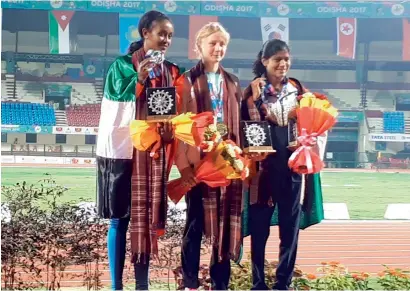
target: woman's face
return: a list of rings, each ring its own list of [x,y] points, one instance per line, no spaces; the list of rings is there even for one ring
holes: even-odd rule
[[[171,44],[174,31],[173,25],[169,20],[164,20],[159,22],[155,21],[153,22],[151,30],[143,29],[144,43],[148,49],[158,50],[165,53]]]
[[[266,58],[262,59],[262,63],[266,68],[268,75],[281,79],[285,77],[288,72],[290,68],[291,63],[290,56],[289,52],[285,50],[282,50],[273,55],[269,58],[265,59]]]
[[[204,62],[210,62],[214,63],[219,62],[224,58],[226,52],[227,46],[227,41],[225,35],[219,31],[212,34],[207,37],[202,39],[200,49],[201,57]]]

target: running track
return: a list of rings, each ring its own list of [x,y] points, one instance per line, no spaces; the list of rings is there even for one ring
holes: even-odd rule
[[[304,272],[315,273],[321,262],[337,261],[347,267],[349,271],[364,271],[374,275],[383,270],[383,264],[395,268],[410,269],[410,221],[384,221],[326,221],[302,231],[300,235],[297,264]],[[266,250],[266,257],[269,261],[277,260],[279,244],[277,227],[272,227]],[[78,279],[66,279],[61,282],[62,286],[73,287],[82,284]],[[247,237],[244,242],[244,252],[243,261],[247,260],[250,248],[250,241]],[[83,271],[83,267],[69,267],[66,272],[72,275]],[[109,276],[108,267],[104,266],[103,284],[109,284]],[[203,263],[209,263],[209,254],[203,257]],[[150,277],[162,277],[159,273],[152,272]]]

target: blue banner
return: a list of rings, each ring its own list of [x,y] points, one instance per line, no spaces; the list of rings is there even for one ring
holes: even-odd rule
[[[48,96],[57,97],[70,97],[71,95],[72,86],[70,85],[49,84],[48,84],[46,85],[45,86],[45,97],[47,98]]]
[[[396,95],[395,93],[396,99],[396,103],[402,105],[410,105],[410,94],[408,93],[397,93]]]
[[[88,3],[88,10],[90,11],[109,12],[132,13],[145,13],[145,2],[143,1],[122,1],[104,0],[101,0],[97,1],[87,1]]]
[[[259,9],[257,1],[242,2],[226,1],[201,1],[201,14],[204,15],[225,16],[248,17],[259,17]]]
[[[120,54],[126,54],[128,50],[129,46],[132,42],[137,41],[141,38],[138,31],[138,25],[140,17],[140,15],[126,14],[120,14],[119,17],[119,44]]]
[[[128,1],[116,0],[80,1],[64,1],[60,0],[40,1],[14,0],[2,0],[2,8],[31,9],[43,9],[47,10],[54,9],[128,13],[137,13],[141,14],[153,9],[161,11],[168,14],[189,15],[205,15],[247,17],[276,17],[299,18],[324,18],[341,17],[364,18],[406,18],[410,17],[410,1],[394,2],[345,2],[323,1],[319,2],[263,1],[181,1],[173,0],[151,1]]]
[[[25,125],[1,125],[1,132],[4,133],[26,133],[47,134],[52,134],[53,128],[52,126],[45,126]]]
[[[358,142],[358,132],[356,131],[338,131],[332,130],[328,135],[328,141],[339,141],[354,142]]]
[[[146,11],[153,10],[157,10],[167,14],[182,15],[196,15],[200,14],[200,1],[172,1],[166,0],[168,1],[152,1],[146,2]]]
[[[84,62],[83,64],[84,76],[92,78],[103,78],[104,61],[100,59],[97,59],[91,56],[83,55]]]
[[[358,123],[362,121],[363,119],[363,112],[345,111],[339,111],[339,114],[337,118],[337,122],[346,122],[346,123],[350,122],[354,122]]]
[[[80,0],[72,1],[51,0],[47,1],[39,1],[17,0],[2,0],[1,4],[3,9],[4,8],[30,9],[55,10],[88,10],[88,1],[78,1]]]

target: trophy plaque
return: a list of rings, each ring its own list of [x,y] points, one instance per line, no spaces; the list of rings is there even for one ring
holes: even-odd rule
[[[289,119],[288,124],[288,148],[291,149],[296,149],[298,146],[298,142],[297,140],[298,136],[297,121],[294,119]]]
[[[156,88],[147,88],[146,92],[147,100],[147,121],[164,122],[176,116],[176,91],[175,87],[158,87]]]
[[[244,153],[254,153],[277,152],[272,148],[272,143],[270,127],[269,123],[265,121],[242,121],[242,134],[244,149]]]

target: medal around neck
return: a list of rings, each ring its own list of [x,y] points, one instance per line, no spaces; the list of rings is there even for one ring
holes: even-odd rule
[[[158,87],[156,88],[147,88],[146,92],[147,100],[146,105],[147,121],[164,122],[168,121],[169,119],[173,118],[177,115],[176,106],[176,87]]]
[[[271,137],[270,126],[268,122],[264,121],[241,121],[242,129],[242,137],[244,148],[244,153],[269,153],[276,152],[272,145],[272,141]]]

